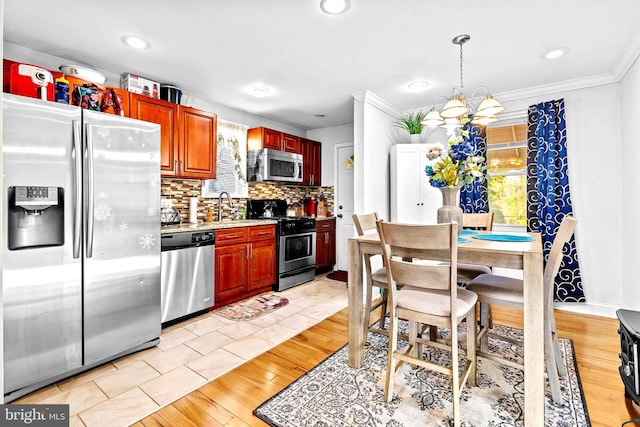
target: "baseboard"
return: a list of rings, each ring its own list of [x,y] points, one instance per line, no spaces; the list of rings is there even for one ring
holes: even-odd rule
[[[611,318],[616,318],[616,310],[620,307],[615,307],[603,305],[586,303],[576,303],[558,302],[554,302],[554,309],[561,310],[582,314],[594,315]]]

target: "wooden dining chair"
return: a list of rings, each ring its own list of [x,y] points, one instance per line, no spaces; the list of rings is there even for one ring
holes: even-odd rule
[[[492,231],[493,227],[494,212],[487,212],[485,213],[463,213],[462,227],[466,229]],[[482,274],[489,274],[493,271],[489,267],[481,265],[458,263],[457,270],[458,283],[462,283],[466,284],[476,277]]]
[[[386,269],[383,267],[372,271],[371,260],[380,256],[368,254],[364,256],[364,262],[366,281],[364,288],[366,293],[365,298],[365,334],[369,330],[387,335],[387,333],[384,329],[388,303],[388,286]],[[367,214],[353,214],[352,216],[358,235],[360,236],[371,233],[377,233],[376,224],[379,219],[378,212]],[[370,318],[371,312],[378,308],[380,306],[380,319],[377,327],[370,325]],[[382,288],[382,298],[374,304],[372,304],[373,292],[374,288]]]
[[[390,316],[389,340],[384,400],[388,403],[392,398],[395,373],[400,367],[405,362],[451,376],[453,393],[453,417],[455,426],[460,426],[460,403],[461,391],[466,384],[475,385],[476,365],[476,306],[477,296],[472,292],[457,286],[456,274],[458,225],[454,223],[431,225],[409,225],[377,221],[377,227],[381,242],[389,286]],[[445,366],[432,361],[424,360],[422,350],[424,344],[449,351],[451,355],[451,363]],[[419,332],[422,325],[432,325],[450,330],[449,344],[433,338],[425,339]],[[406,351],[398,351],[398,319],[406,319],[409,323],[409,345]],[[459,349],[458,326],[466,319],[466,351]],[[460,373],[459,354],[467,356],[464,368]]]
[[[559,376],[565,376],[566,372],[559,349],[553,305],[554,285],[563,257],[563,248],[573,234],[576,226],[576,219],[569,215],[563,218],[549,253],[543,275],[544,297],[544,351],[546,363],[546,368],[553,400],[561,405],[563,401],[559,381]],[[488,344],[488,337],[491,326],[490,311],[490,305],[495,305],[516,308],[524,311],[524,280],[490,274],[477,276],[466,287],[477,294],[480,307],[479,355],[503,363],[521,368],[522,366],[489,353]],[[505,340],[505,338],[492,335],[494,337]]]

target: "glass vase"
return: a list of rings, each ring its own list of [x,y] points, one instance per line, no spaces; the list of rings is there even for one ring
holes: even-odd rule
[[[443,204],[444,205],[437,210],[437,223],[450,223],[455,220],[458,224],[458,234],[460,234],[462,229],[463,212],[459,205],[460,191],[460,187],[439,187],[442,194]]]

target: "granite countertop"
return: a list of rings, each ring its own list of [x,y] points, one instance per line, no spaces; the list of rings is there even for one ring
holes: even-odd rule
[[[337,218],[334,216],[328,216],[326,217],[316,217],[316,220],[320,221],[323,220],[328,220]]]
[[[161,233],[189,231],[213,230],[218,229],[251,226],[264,225],[277,224],[277,220],[253,219],[246,219],[244,220],[224,220],[221,222],[200,222],[196,224],[188,223],[184,223],[173,225],[161,226]]]

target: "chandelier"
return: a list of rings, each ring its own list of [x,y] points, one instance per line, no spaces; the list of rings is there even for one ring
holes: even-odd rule
[[[461,127],[470,120],[472,124],[487,125],[497,121],[496,115],[505,110],[500,103],[490,95],[485,87],[481,86],[474,90],[470,98],[467,98],[464,93],[463,76],[463,44],[471,40],[469,35],[464,34],[456,36],[452,40],[452,44],[459,45],[460,53],[460,84],[459,88],[454,88],[451,97],[447,98],[443,96],[447,101],[442,111],[438,112],[435,106],[435,101],[433,107],[427,114],[422,122],[425,126],[434,127],[442,126],[451,129],[456,129]],[[475,102],[482,99],[476,109]],[[484,96],[481,95],[484,90]]]

